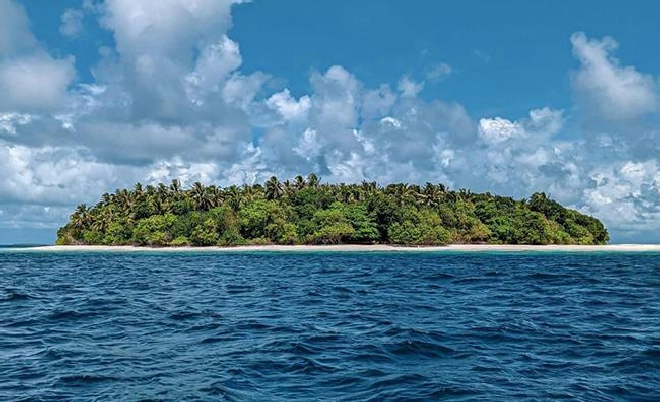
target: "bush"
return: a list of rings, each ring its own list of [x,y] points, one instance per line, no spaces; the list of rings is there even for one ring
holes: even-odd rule
[[[189,246],[192,244],[191,243],[187,238],[183,236],[179,236],[172,240],[170,243],[171,246],[180,247],[185,246]]]

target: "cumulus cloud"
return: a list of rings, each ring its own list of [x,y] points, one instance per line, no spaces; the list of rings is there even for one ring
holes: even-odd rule
[[[0,113],[0,130],[4,131],[6,136],[6,134],[13,136],[17,135],[17,126],[25,125],[31,122],[33,118],[33,116],[29,114],[13,113]]]
[[[8,55],[12,55],[19,54],[26,51],[31,51],[37,46],[37,42],[29,28],[30,22],[22,6],[10,1],[2,1],[0,4],[0,56],[4,57]]]
[[[598,216],[606,221],[614,224],[619,231],[633,233],[645,228],[653,230],[660,216],[660,176],[658,163],[655,159],[637,162],[617,162],[609,166],[601,166],[594,169],[590,172],[590,176],[593,181],[593,186],[584,190],[585,210]]]
[[[369,119],[385,115],[390,111],[397,99],[396,94],[392,92],[389,85],[383,83],[378,89],[368,89],[364,91],[361,109],[362,114],[365,118]]]
[[[535,137],[549,137],[561,130],[563,121],[562,112],[545,107],[546,108],[531,110],[528,117],[519,121],[512,121],[502,117],[488,118],[482,118],[479,122],[479,136],[487,145],[494,145],[503,143],[507,141],[527,139]]]
[[[201,52],[195,63],[194,71],[186,76],[186,81],[189,85],[188,91],[190,100],[197,105],[202,105],[204,101],[203,97],[209,93],[217,93],[220,89],[220,85],[226,81],[228,76],[237,69],[241,65],[242,61],[238,44],[227,37],[223,35],[217,42],[204,47]]]
[[[231,24],[230,8],[237,1],[227,0],[208,1],[200,0],[183,1],[171,0],[148,0],[137,2],[129,0],[110,0],[105,2],[105,14],[101,22],[114,32],[118,53],[134,59],[142,55],[163,55],[180,60],[188,56],[201,37],[210,42],[221,39]]]
[[[58,105],[63,102],[68,88],[75,77],[74,58],[70,57],[63,59],[55,59],[45,54],[35,54],[37,55],[0,62],[0,92],[4,94],[0,100],[0,110],[20,110],[43,109],[53,109]]]
[[[38,43],[30,30],[29,21],[22,6],[10,1],[0,2],[0,91],[3,95],[0,99],[0,112],[9,112],[53,109],[65,99],[66,92],[76,75],[74,63],[74,57],[55,58],[48,54]]]
[[[96,72],[98,80],[108,84],[112,83],[120,88],[115,94],[125,97],[130,105],[131,118],[135,120],[144,119],[182,122],[191,117],[198,121],[201,114],[206,119],[222,121],[226,114],[233,112],[221,98],[209,95],[225,91],[235,96],[234,87],[243,83],[254,83],[256,80],[241,80],[236,71],[242,62],[238,45],[225,35],[231,24],[231,6],[237,2],[226,0],[212,1],[196,0],[186,1],[170,0],[148,1],[108,0],[101,9],[101,24],[113,33],[116,47],[108,52],[103,64]]]
[[[5,143],[1,143],[0,150],[0,170],[4,179],[0,183],[0,192],[3,196],[2,203],[7,204],[17,203],[47,206],[68,205],[78,202],[76,198],[89,192],[100,194],[112,178],[113,166],[97,163],[92,156],[84,150],[72,148],[50,147],[33,148]]]
[[[589,111],[596,114],[600,118],[608,120],[629,120],[653,112],[658,112],[658,88],[656,80],[651,76],[640,73],[632,66],[622,66],[618,60],[610,54],[618,48],[618,44],[612,37],[605,37],[600,40],[587,38],[584,33],[579,32],[572,35],[570,39],[573,46],[573,52],[580,62],[580,68],[573,76],[573,85],[580,100]]]
[[[405,75],[399,82],[398,88],[401,93],[402,97],[408,97],[413,98],[417,96],[424,88],[424,82],[420,83],[416,82],[409,77]]]
[[[267,99],[266,103],[268,107],[277,112],[287,121],[293,121],[302,120],[306,118],[311,106],[311,101],[308,95],[302,96],[299,100],[295,100],[291,95],[289,89],[285,89],[282,91],[274,94],[269,98]]]

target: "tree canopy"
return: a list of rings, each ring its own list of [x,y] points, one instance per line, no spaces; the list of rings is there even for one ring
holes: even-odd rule
[[[69,222],[58,230],[57,244],[176,246],[227,246],[249,244],[367,244],[438,245],[454,243],[527,244],[605,244],[609,239],[608,231],[599,220],[564,207],[543,193],[535,193],[528,199],[519,200],[487,193],[473,193],[467,189],[450,190],[441,184],[428,183],[424,185],[397,183],[380,186],[374,182],[326,184],[313,173],[305,178],[301,176],[283,182],[273,176],[263,184],[222,187],[195,182],[186,190],[177,179],[170,183],[144,186],[139,182],[131,189],[118,189],[113,193],[105,193],[94,207],[80,205],[71,216]]]

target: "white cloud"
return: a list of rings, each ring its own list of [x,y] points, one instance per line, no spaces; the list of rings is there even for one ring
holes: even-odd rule
[[[53,109],[63,102],[68,88],[75,77],[74,57],[69,57],[65,59],[54,59],[45,54],[0,62],[0,91],[3,95],[0,99],[0,110],[20,110],[43,109]]]
[[[37,42],[30,30],[30,22],[22,6],[11,1],[0,1],[0,57],[4,56],[20,54],[24,52],[30,52],[37,46]]]
[[[113,166],[96,163],[90,156],[85,156],[81,150],[69,148],[45,147],[37,149],[0,142],[0,169],[3,179],[0,183],[0,191],[3,203],[26,203],[36,205],[70,205],[89,198],[90,194],[100,195],[104,190],[112,176]]]
[[[432,82],[436,82],[441,81],[447,78],[451,75],[453,71],[452,67],[448,63],[441,62],[430,66],[425,70],[425,78]]]
[[[361,110],[363,117],[369,119],[385,115],[389,112],[396,101],[398,97],[392,91],[388,85],[382,84],[378,89],[368,89],[364,91],[363,99],[362,101]]]
[[[524,129],[520,123],[515,122],[499,117],[494,118],[482,118],[479,122],[479,134],[483,141],[489,144],[495,144],[503,142],[513,138],[523,138],[526,134]]]
[[[587,38],[584,33],[579,32],[570,36],[574,54],[581,63],[581,68],[573,75],[573,85],[584,106],[601,118],[608,120],[623,120],[632,119],[645,114],[658,111],[658,87],[656,81],[650,76],[642,74],[632,66],[621,66],[619,60],[610,55],[618,46],[617,42],[608,36],[600,40]]]
[[[551,136],[557,133],[562,129],[563,123],[563,112],[559,110],[555,110],[545,107],[544,108],[531,110],[529,119],[526,123],[528,127],[527,129],[538,133],[541,135]]]
[[[590,175],[596,186],[584,190],[585,210],[597,215],[615,227],[622,229],[642,230],[657,229],[660,216],[660,179],[658,162],[654,160],[649,160],[638,162],[618,162],[608,166],[601,166],[591,170]]]
[[[397,128],[397,129],[402,127],[402,122],[397,119],[389,116],[385,116],[387,117],[384,117],[380,120],[381,124],[387,125],[391,125],[392,127]]]
[[[0,2],[0,94],[0,112],[28,112],[34,110],[52,109],[63,102],[68,88],[76,75],[73,57],[55,58],[48,54],[38,43],[30,30],[29,20],[22,6],[10,1]]]
[[[189,93],[190,100],[198,104],[202,104],[204,94],[210,92],[218,92],[220,84],[226,81],[227,77],[241,65],[242,61],[239,49],[238,44],[224,35],[218,42],[205,47],[196,61],[194,71],[187,76],[186,81],[190,84]],[[197,95],[191,95],[197,90]]]
[[[235,72],[242,62],[238,45],[225,35],[231,24],[231,6],[237,1],[223,0],[214,1],[196,0],[149,0],[136,2],[127,0],[108,0],[102,9],[101,24],[113,33],[116,44],[115,50],[106,52],[106,58],[96,72],[97,78],[103,84],[115,83],[121,90],[107,93],[127,97],[133,119],[152,119],[162,121],[182,121],[187,119],[224,121],[228,113],[236,113],[235,108],[229,107],[228,102],[239,108],[245,107],[246,97],[236,93],[236,87],[248,86],[256,93],[252,85],[262,85],[264,76],[260,73],[244,76]],[[226,94],[225,98],[213,95],[218,92]]]
[[[404,76],[399,83],[398,88],[404,98],[405,97],[414,98],[422,91],[424,87],[424,83],[418,83],[414,81],[408,76]]]
[[[486,144],[491,145],[499,144],[507,141],[539,136],[548,137],[553,135],[561,130],[563,123],[563,119],[562,112],[545,107],[546,108],[531,110],[529,118],[523,119],[519,121],[512,121],[501,117],[489,118],[482,118],[479,122],[479,136]]]
[[[139,55],[166,55],[171,58],[179,60],[190,56],[191,51],[201,38],[207,39],[211,42],[221,39],[231,24],[230,8],[235,1],[227,0],[208,1],[200,0],[146,0],[137,2],[130,0],[107,0],[105,7],[105,15],[102,22],[114,32],[118,51],[121,55],[134,58]]]
[[[286,121],[294,121],[306,119],[311,105],[311,101],[308,95],[303,96],[297,101],[292,97],[289,90],[287,89],[272,95],[266,102],[267,106],[273,110],[277,111]]]
[[[188,186],[197,181],[207,184],[212,184],[218,177],[218,168],[216,164],[209,162],[185,162],[179,157],[175,157],[171,159],[160,161],[151,166],[146,174],[147,182],[152,184],[163,183],[167,183],[173,178],[178,178],[183,186]]]
[[[262,87],[271,77],[258,72],[246,76],[236,73],[232,74],[224,84],[222,90],[222,98],[229,104],[239,106],[244,112],[248,109],[255,97]]]
[[[31,114],[11,113],[0,113],[0,130],[5,132],[10,135],[15,136],[17,133],[17,126],[25,125],[30,123],[34,118]]]
[[[69,8],[64,11],[60,17],[61,23],[59,30],[62,35],[72,38],[78,36],[82,32],[83,28],[83,21],[84,15],[82,10],[78,10]]]
[[[301,157],[309,161],[319,156],[321,150],[319,141],[316,130],[309,128],[307,128],[303,133],[296,146],[292,150]]]

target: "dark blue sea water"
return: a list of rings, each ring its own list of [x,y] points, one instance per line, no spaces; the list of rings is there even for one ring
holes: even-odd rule
[[[0,400],[134,400],[363,401],[409,400],[502,401],[529,400],[626,401],[660,401],[660,254],[654,253],[322,253],[61,253],[0,251]]]

